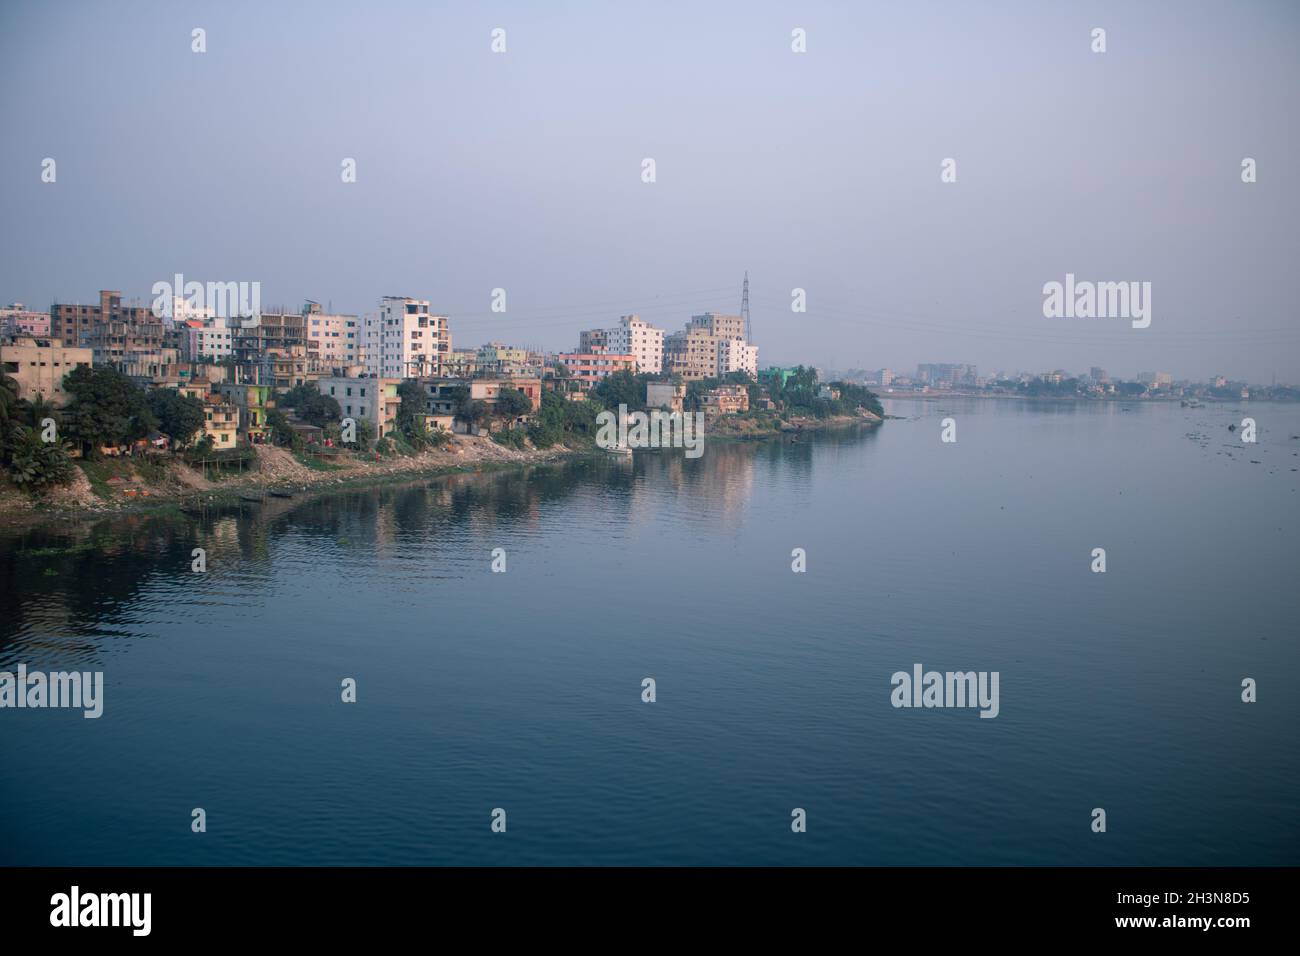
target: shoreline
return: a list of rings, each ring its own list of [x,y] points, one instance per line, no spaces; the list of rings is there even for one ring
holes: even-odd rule
[[[412,456],[389,458],[376,462],[354,459],[329,469],[313,468],[283,447],[257,446],[258,471],[210,482],[179,459],[166,460],[162,483],[138,477],[106,482],[98,490],[79,460],[74,481],[38,499],[9,485],[0,490],[0,514],[11,529],[93,518],[159,513],[172,510],[190,515],[202,509],[271,501],[305,501],[325,494],[471,474],[485,474],[605,455],[601,448],[557,445],[547,449],[511,449],[485,437],[456,435],[445,449],[429,449]],[[870,416],[837,416],[826,419],[777,419],[777,425],[764,427],[752,419],[733,419],[734,426],[711,434],[711,440],[730,442],[765,441],[856,425],[878,426],[883,420]],[[105,459],[91,464],[133,473],[138,465],[159,465],[146,459]],[[748,422],[757,425],[753,428],[736,427]]]

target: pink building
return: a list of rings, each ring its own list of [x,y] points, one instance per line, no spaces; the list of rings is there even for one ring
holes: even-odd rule
[[[50,317],[48,312],[28,311],[22,303],[14,303],[6,307],[0,308],[0,333],[14,335],[28,335],[45,338],[50,337]]]
[[[633,354],[609,353],[597,350],[589,352],[561,353],[555,357],[569,370],[570,378],[577,382],[584,391],[589,390],[609,375],[622,370],[635,371],[636,360]]]

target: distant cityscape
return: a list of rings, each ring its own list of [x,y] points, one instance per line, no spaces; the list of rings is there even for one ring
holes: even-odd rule
[[[1095,366],[1080,374],[1061,369],[1033,372],[1001,370],[982,376],[974,364],[922,363],[910,374],[887,368],[868,370],[854,368],[839,372],[827,370],[824,376],[877,389],[881,395],[912,396],[938,394],[953,394],[1092,399],[1240,400],[1245,399],[1288,401],[1300,401],[1300,388],[1292,385],[1250,383],[1221,376],[1202,382],[1175,378],[1173,373],[1165,371],[1142,371],[1128,379],[1113,375],[1103,368]]]
[[[112,368],[146,391],[169,389],[203,404],[203,424],[193,440],[206,440],[218,452],[270,441],[274,422],[294,429],[308,443],[322,439],[319,423],[298,420],[295,410],[276,398],[292,390],[313,389],[339,403],[338,414],[359,421],[367,440],[387,438],[396,428],[404,383],[416,382],[423,397],[422,428],[477,435],[494,416],[483,413],[520,408],[504,422],[506,428],[526,424],[541,407],[543,391],[554,391],[573,401],[584,400],[599,383],[621,372],[673,382],[662,394],[665,407],[680,409],[687,385],[697,383],[699,407],[715,414],[733,414],[751,407],[745,383],[755,383],[754,401],[774,404],[758,391],[758,348],[750,343],[747,304],[739,315],[704,311],[690,316],[681,331],[667,332],[630,313],[608,327],[583,330],[573,351],[545,352],[495,340],[472,348],[454,347],[449,316],[434,312],[428,299],[383,295],[374,314],[334,314],[310,299],[298,310],[250,308],[245,284],[227,283],[189,284],[176,277],[186,295],[168,293],[147,305],[125,301],[120,291],[102,289],[95,304],[54,303],[44,312],[15,303],[0,309],[0,369],[15,386],[17,400],[45,402],[57,409],[70,403],[63,379],[76,368]],[[287,418],[274,415],[278,403]]]

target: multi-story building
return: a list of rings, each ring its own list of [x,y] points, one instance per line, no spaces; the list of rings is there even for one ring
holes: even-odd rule
[[[375,377],[402,379],[441,375],[442,362],[451,353],[451,339],[446,316],[431,314],[428,301],[387,295],[381,301],[378,316],[366,316],[364,327],[364,362],[370,374]]]
[[[555,357],[568,370],[570,379],[578,383],[580,390],[588,391],[606,377],[620,371],[635,371],[635,357],[629,353],[620,354],[598,351],[587,353],[560,353]]]
[[[214,450],[234,449],[237,443],[239,419],[239,409],[231,402],[215,396],[204,396],[204,421],[200,437],[212,437]]]
[[[14,303],[5,307],[0,307],[0,335],[29,335],[41,338],[50,338],[50,316],[48,312],[38,312],[29,310],[21,303]]]
[[[753,378],[757,377],[758,348],[740,339],[721,339],[717,346],[717,376],[721,377],[736,371],[744,372]]]
[[[374,429],[374,438],[383,438],[393,431],[401,401],[397,391],[401,379],[393,378],[330,376],[318,379],[315,384],[321,393],[334,398],[339,404],[342,418],[352,418],[355,422],[368,421]]]
[[[495,404],[502,390],[513,389],[523,392],[530,399],[534,413],[541,407],[541,379],[534,376],[524,376],[511,378],[478,378],[469,380],[447,377],[423,378],[420,383],[426,394],[426,409],[429,414],[439,416],[455,415],[460,400],[467,398],[490,405]]]
[[[704,329],[696,327],[689,327],[683,331],[670,334],[663,339],[663,372],[690,381],[716,377],[719,339]]]
[[[442,376],[465,378],[470,378],[478,373],[478,349],[453,349],[442,362]]]
[[[69,398],[62,388],[63,377],[75,367],[93,365],[93,354],[91,349],[65,347],[61,340],[21,335],[0,337],[0,369],[18,384],[18,399],[32,400],[38,396],[56,406],[64,405]]]
[[[104,290],[100,292],[98,307],[76,304],[53,304],[50,311],[50,338],[61,340],[68,347],[81,347],[83,335],[90,333],[94,326],[101,323],[118,322],[130,325],[151,324],[160,324],[160,320],[154,316],[150,308],[141,306],[122,306],[121,301],[121,292]]]
[[[921,382],[936,386],[963,386],[974,385],[977,375],[977,366],[966,364],[928,363],[918,365],[916,379]]]
[[[259,444],[265,441],[267,433],[267,413],[272,401],[272,387],[264,384],[234,383],[222,382],[216,388],[217,393],[237,408],[239,424],[238,431],[249,442]]]
[[[184,360],[192,362],[207,361],[219,361],[232,357],[234,332],[225,319],[210,318],[202,319],[191,318],[184,321],[178,325],[183,334],[181,353]]]
[[[590,353],[602,351],[618,354],[632,354],[635,360],[635,370],[639,373],[659,373],[663,367],[664,330],[653,327],[636,315],[620,316],[619,326],[606,329],[587,330],[580,333],[579,353]]]
[[[479,347],[477,354],[477,374],[495,376],[509,376],[525,374],[529,367],[529,354],[527,348],[518,348],[495,342]]]
[[[359,364],[362,352],[362,323],[357,315],[326,314],[318,302],[308,301],[302,310],[306,325],[305,330],[308,340],[318,342],[318,358],[322,369],[338,373],[347,367]]]

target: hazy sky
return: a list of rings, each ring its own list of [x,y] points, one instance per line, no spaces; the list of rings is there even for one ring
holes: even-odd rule
[[[44,308],[52,301],[94,301],[101,287],[149,301],[152,283],[169,277],[262,282],[262,302],[298,308],[309,297],[350,313],[372,310],[381,294],[421,296],[449,315],[457,347],[497,339],[555,349],[576,348],[577,332],[633,311],[672,331],[698,310],[737,311],[747,269],[759,361],[909,369],[918,361],[977,362],[981,370],[1065,368],[1300,381],[1300,334],[1294,281],[1299,259],[1300,4],[1292,2],[750,3],[133,2],[3,2],[0,6],[0,224],[0,299]],[[1070,272],[1085,280],[1152,282],[1152,326],[1138,331],[1123,319],[1044,319],[1042,285]],[[792,288],[807,289],[808,313],[791,313]],[[1258,161],[1258,182],[1241,183],[1242,157]],[[494,287],[507,289],[507,313],[489,312]],[[957,159],[957,183],[940,183],[940,162]],[[357,159],[357,183],[340,182],[343,158]],[[207,30],[207,53],[191,53],[192,28]],[[807,30],[807,53],[790,52],[793,28]],[[57,183],[40,182],[43,158],[57,160]],[[1091,52],[1092,28],[1106,29],[1107,53]],[[490,51],[494,27],[506,29],[507,53]],[[656,160],[657,182],[641,182],[644,157]]]

